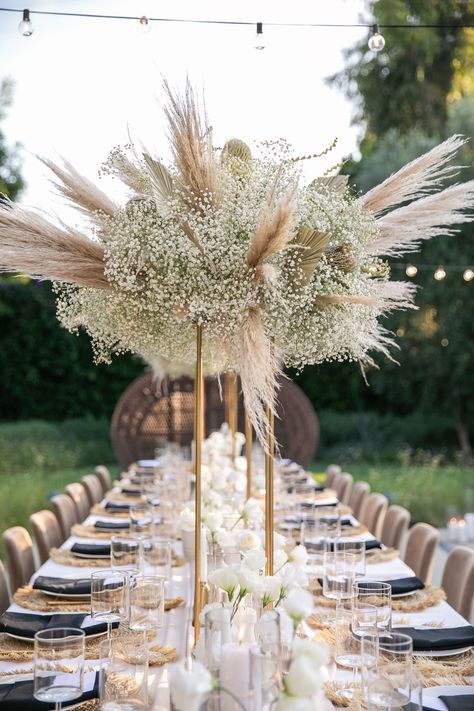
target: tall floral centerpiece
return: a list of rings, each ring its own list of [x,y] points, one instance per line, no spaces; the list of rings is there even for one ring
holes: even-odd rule
[[[167,163],[134,146],[114,149],[101,170],[123,181],[131,193],[125,204],[119,205],[66,162],[62,166],[43,160],[56,176],[56,188],[91,222],[88,236],[71,226],[53,223],[41,213],[4,201],[0,206],[0,268],[54,281],[59,319],[71,332],[82,327],[91,335],[96,360],[108,362],[114,353],[137,352],[157,370],[193,368],[198,343],[198,371],[239,373],[247,414],[268,455],[267,518],[271,517],[273,432],[269,428],[275,409],[275,380],[283,366],[298,367],[330,360],[350,360],[374,366],[374,352],[389,356],[392,337],[380,323],[380,317],[393,309],[413,308],[414,285],[391,280],[387,258],[416,250],[422,240],[454,232],[456,224],[474,219],[464,211],[474,205],[474,181],[442,188],[441,181],[454,173],[449,161],[464,139],[455,135],[360,197],[348,187],[343,176],[317,178],[308,184],[301,180],[302,161],[318,156],[296,156],[286,141],[265,142],[252,149],[238,139],[231,139],[220,149],[214,146],[212,128],[189,83],[182,95],[165,86],[169,100],[165,108],[172,161]],[[196,427],[196,437],[200,440],[203,427]],[[196,408],[196,418],[202,417],[202,408]]]

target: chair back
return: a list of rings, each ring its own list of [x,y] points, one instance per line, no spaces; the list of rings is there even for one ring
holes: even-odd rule
[[[90,506],[86,491],[82,484],[76,482],[67,485],[65,488],[66,493],[74,502],[79,520],[81,523],[89,514],[90,510]]]
[[[335,464],[330,464],[326,469],[326,477],[325,484],[327,488],[333,488],[334,481],[337,475],[339,475],[342,471],[340,466]]]
[[[48,559],[51,548],[57,548],[63,543],[64,539],[58,520],[52,511],[46,510],[42,510],[35,513],[30,516],[30,523],[39,557],[41,565]]]
[[[16,526],[3,531],[3,541],[6,554],[6,559],[7,567],[10,583],[10,588],[13,593],[20,587],[28,583],[35,570],[35,565],[33,553],[33,543],[29,533],[24,527]]]
[[[85,488],[89,503],[90,507],[99,502],[103,499],[102,485],[98,477],[94,474],[90,474],[82,477],[81,482]]]
[[[3,563],[0,559],[0,616],[7,609],[10,603],[10,599],[7,582],[7,578],[5,568]]]
[[[112,478],[109,471],[107,467],[103,465],[100,465],[95,468],[95,472],[101,483],[104,496],[112,487]]]
[[[388,500],[383,494],[377,493],[372,493],[367,498],[359,517],[360,521],[367,526],[368,530],[379,540],[381,535],[385,516],[388,506]]]
[[[59,494],[51,497],[51,503],[53,512],[59,523],[64,539],[68,538],[70,535],[72,526],[77,523],[79,523],[79,518],[75,504],[71,497],[65,494]]]
[[[398,505],[392,505],[388,508],[382,530],[381,541],[384,545],[400,550],[403,539],[410,523],[411,515],[407,509]]]
[[[407,542],[404,558],[405,563],[412,568],[415,574],[426,584],[430,584],[433,569],[436,550],[440,537],[439,531],[429,524],[423,523],[417,523],[410,529]]]
[[[336,488],[337,496],[340,502],[344,504],[348,504],[353,484],[353,477],[348,473],[340,473],[337,479],[337,484]]]
[[[446,593],[448,603],[461,615],[469,621],[471,616],[474,599],[474,550],[464,546],[457,546],[451,550],[448,556],[442,578],[442,586]]]
[[[353,514],[356,518],[360,518],[361,512],[370,493],[370,486],[367,482],[363,481],[358,481],[354,484],[349,500],[348,505],[351,507]]]

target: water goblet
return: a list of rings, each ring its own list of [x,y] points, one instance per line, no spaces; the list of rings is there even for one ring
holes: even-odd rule
[[[366,570],[366,550],[365,541],[347,539],[341,538],[336,538],[334,541],[334,551],[341,551],[343,550],[349,553],[353,553],[355,557],[355,572],[356,578],[365,576]]]
[[[103,711],[143,711],[150,708],[147,690],[148,672],[148,648],[143,645],[138,645],[135,638],[122,638],[111,641],[113,643],[103,642],[99,645],[100,655],[99,689],[100,707]]]
[[[83,682],[85,647],[85,634],[83,630],[71,628],[51,628],[36,632],[34,639],[34,696],[38,701],[54,703],[56,711],[60,711],[64,702],[70,702],[81,697],[83,690]]]
[[[355,555],[344,550],[340,551],[327,550],[324,555],[323,595],[328,598],[338,600],[351,598],[352,594],[355,577]]]
[[[338,665],[352,669],[352,683],[345,688],[338,690],[337,694],[347,698],[352,698],[356,684],[356,673],[361,669],[363,656],[362,647],[362,640],[364,636],[377,634],[377,608],[369,605],[363,606],[352,599],[342,599],[337,601],[335,628],[335,660]]]
[[[153,508],[146,502],[138,502],[130,505],[130,532],[138,538],[150,536],[153,532]]]
[[[111,537],[111,568],[115,570],[129,571],[138,573],[140,569],[140,541],[132,535],[116,535]]]
[[[128,595],[129,577],[127,573],[120,571],[110,569],[93,572],[91,575],[91,616],[95,619],[103,621],[107,623],[107,633],[109,644],[112,638],[112,624],[123,621],[128,618]]]
[[[131,630],[140,631],[145,633],[149,631],[156,631],[164,625],[164,603],[165,599],[164,586],[164,579],[157,576],[130,576],[129,601],[129,626]]]

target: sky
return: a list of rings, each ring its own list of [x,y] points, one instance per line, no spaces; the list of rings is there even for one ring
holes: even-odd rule
[[[9,141],[19,141],[23,147],[23,173],[28,187],[20,200],[64,219],[80,220],[51,189],[46,169],[35,159],[35,153],[54,159],[64,156],[93,181],[111,148],[127,142],[129,134],[159,156],[168,157],[160,104],[163,99],[162,78],[166,77],[173,86],[182,86],[187,75],[204,94],[217,146],[233,135],[248,142],[285,137],[293,144],[298,154],[318,153],[338,138],[337,148],[325,160],[309,161],[305,167],[308,177],[317,175],[355,150],[361,129],[350,124],[355,108],[340,91],[325,84],[325,78],[343,68],[343,50],[368,34],[363,28],[301,28],[265,27],[265,22],[358,22],[364,6],[363,0],[240,0],[234,3],[211,0],[112,0],[99,2],[86,0],[35,0],[29,3],[30,11],[36,9],[182,18],[240,20],[264,23],[265,50],[255,50],[255,27],[218,26],[153,22],[149,33],[142,33],[138,21],[88,19],[31,15],[35,33],[26,39],[16,31],[21,15],[0,12],[0,77],[11,76],[16,84],[14,102],[2,127]],[[101,179],[99,185],[119,198],[117,182]],[[6,0],[5,7],[24,8],[26,0]]]

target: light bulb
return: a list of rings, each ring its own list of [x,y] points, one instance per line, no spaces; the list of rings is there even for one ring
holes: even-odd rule
[[[263,33],[263,23],[258,21],[257,25],[256,34],[255,45],[255,49],[260,50],[266,49],[265,48],[265,43]]]
[[[34,28],[30,19],[30,13],[29,9],[23,9],[23,16],[22,20],[18,26],[18,30],[21,35],[27,37],[32,35],[34,31]]]
[[[468,268],[464,270],[463,275],[463,279],[467,282],[468,282],[474,279],[474,270],[470,268]]]
[[[142,16],[139,20],[140,30],[143,34],[149,32],[151,28],[151,26],[149,20],[146,16]]]
[[[418,268],[416,266],[412,265],[408,265],[406,268],[406,275],[409,277],[415,277],[418,272]]]
[[[446,272],[444,268],[442,267],[438,267],[434,273],[434,278],[439,281],[443,280],[446,276]]]
[[[372,26],[371,31],[372,33],[368,41],[368,46],[370,50],[375,52],[379,52],[383,50],[385,46],[385,41],[384,37],[380,34],[379,29],[377,24]]]

